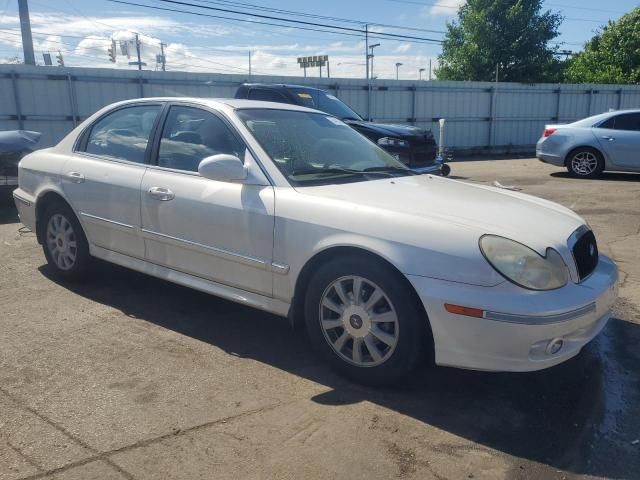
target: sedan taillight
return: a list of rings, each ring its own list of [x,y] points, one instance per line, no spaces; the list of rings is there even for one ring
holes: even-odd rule
[[[556,130],[555,128],[546,128],[543,133],[543,137],[547,137],[553,134]]]

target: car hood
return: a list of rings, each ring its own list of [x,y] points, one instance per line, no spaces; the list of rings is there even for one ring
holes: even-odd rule
[[[544,255],[548,247],[565,250],[569,236],[586,221],[572,211],[558,204],[514,191],[458,181],[430,175],[419,175],[353,183],[316,186],[298,189],[303,193],[345,202],[377,211],[381,219],[388,215],[401,215],[409,221],[433,225],[456,226],[451,231],[467,231],[473,236],[475,245],[482,234],[493,234],[503,236],[524,244]],[[395,232],[389,236],[397,236]]]
[[[424,129],[408,125],[390,124],[376,123],[361,121],[346,120],[345,123],[359,129],[366,130],[379,134],[382,136],[391,136],[399,138],[416,137],[422,137],[428,132]]]

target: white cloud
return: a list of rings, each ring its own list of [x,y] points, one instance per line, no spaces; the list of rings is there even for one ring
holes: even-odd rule
[[[455,16],[457,13],[459,7],[466,3],[466,0],[438,0],[437,3],[431,6],[425,6],[422,11],[422,16]]]
[[[404,53],[410,50],[412,46],[412,45],[408,43],[404,43],[397,46],[394,50],[395,53]]]

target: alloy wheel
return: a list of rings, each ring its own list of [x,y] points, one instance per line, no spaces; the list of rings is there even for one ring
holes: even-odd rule
[[[65,271],[70,270],[75,264],[78,252],[76,236],[72,225],[64,215],[57,213],[51,216],[47,225],[46,236],[46,243],[52,258],[58,268]]]
[[[596,171],[598,164],[598,160],[595,154],[591,152],[587,151],[582,151],[573,156],[571,161],[571,165],[572,169],[575,173],[579,175],[586,176],[591,174]]]
[[[324,336],[333,349],[343,360],[360,367],[372,367],[384,363],[393,353],[398,342],[399,328],[398,317],[394,307],[386,293],[376,284],[365,278],[356,275],[342,277],[331,283],[322,294],[319,308],[320,312],[319,318]]]

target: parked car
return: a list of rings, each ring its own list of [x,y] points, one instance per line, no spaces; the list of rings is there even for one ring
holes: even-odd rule
[[[564,166],[573,177],[592,178],[599,176],[603,171],[640,172],[640,109],[609,112],[593,116],[565,125],[547,125],[536,147],[536,156],[544,162],[559,166]]]
[[[12,131],[0,131],[0,190],[13,190],[18,184],[18,164],[22,157],[34,150],[41,136],[40,132],[17,130]]]
[[[92,256],[304,323],[312,341],[329,363],[350,377],[367,383],[391,383],[411,374],[426,356],[441,365],[496,371],[527,371],[550,367],[574,356],[607,324],[617,292],[617,266],[598,252],[595,236],[583,219],[560,205],[512,191],[456,181],[432,175],[418,175],[337,118],[305,107],[254,101],[175,98],[127,100],[104,108],[82,123],[54,147],[23,157],[19,167],[19,188],[13,193],[23,223],[35,232],[52,272],[61,278],[76,279],[86,274]]]
[[[397,159],[413,169],[428,173],[440,173],[446,176],[450,171],[450,167],[437,157],[437,146],[433,135],[431,131],[408,125],[375,123],[363,120],[360,115],[339,99],[322,90],[303,86],[283,84],[253,84],[247,83],[240,86],[236,92],[235,98],[299,105],[323,111],[337,117],[393,155]]]

